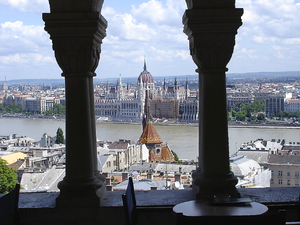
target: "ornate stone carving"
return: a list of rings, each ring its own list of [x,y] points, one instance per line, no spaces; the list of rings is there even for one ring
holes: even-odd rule
[[[53,44],[53,49],[55,52],[55,56],[58,63],[63,72],[63,76],[93,76],[99,62],[101,49],[101,43],[106,34],[107,21],[97,12],[93,12],[91,13],[65,13],[43,14],[43,18],[45,22],[45,30],[50,33]]]
[[[190,53],[195,63],[199,69],[225,69],[232,55],[235,42],[235,37],[238,27],[242,25],[241,16],[243,13],[243,9],[194,9],[192,10],[187,10],[183,17],[184,31],[187,35],[190,43]]]
[[[100,176],[97,166],[96,131],[95,126],[93,78],[100,59],[101,45],[103,39],[106,35],[107,21],[99,14],[104,0],[50,0],[51,12],[43,14],[43,18],[45,22],[45,29],[50,35],[52,41],[56,59],[63,72],[65,78],[66,98],[66,176],[59,184],[60,194],[57,200],[57,206],[62,207],[92,207],[99,206],[105,190],[104,178]]]
[[[101,12],[101,10],[104,0],[86,0],[82,1],[66,0],[49,0],[50,8],[52,13],[63,12]]]
[[[226,195],[236,197],[240,196],[235,186],[238,181],[230,170],[229,163],[228,133],[227,118],[226,95],[226,84],[225,73],[227,70],[226,66],[231,58],[235,42],[235,36],[239,27],[242,23],[241,18],[244,9],[234,9],[234,0],[186,0],[188,7],[183,17],[184,31],[188,37],[191,57],[197,66],[197,71],[199,74],[199,167],[193,174],[193,188],[197,199],[207,198],[211,198],[216,195]]]
[[[211,0],[207,1],[201,0],[186,0],[186,2],[189,10],[190,9],[194,9],[215,8],[213,7],[222,8],[234,8],[235,6],[235,0]]]
[[[93,74],[98,65],[101,50],[99,45],[95,45],[95,44],[88,41],[84,42],[84,41],[73,40],[71,41],[63,41],[53,42],[53,49],[55,52],[55,56],[60,67],[64,72],[64,77],[66,74],[89,73]]]

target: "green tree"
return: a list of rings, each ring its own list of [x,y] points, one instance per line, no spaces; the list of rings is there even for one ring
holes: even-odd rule
[[[237,112],[236,116],[236,120],[241,121],[245,121],[245,118],[247,113],[244,111],[240,111],[242,112]]]
[[[52,110],[46,110],[48,111],[44,111],[44,115],[47,116],[52,116],[53,114]]]
[[[0,180],[0,193],[7,193],[14,189],[15,186],[17,182],[17,170],[13,168],[8,167],[6,161],[0,158],[0,175],[1,173]]]
[[[284,117],[289,118],[291,116],[290,112],[287,111],[283,111]]]
[[[16,105],[15,103],[11,103],[6,107],[6,111],[10,113],[21,113],[22,111],[22,105],[20,104]]]
[[[248,103],[240,102],[235,105],[233,109],[234,110],[234,111],[239,112],[245,111],[248,115],[247,117],[251,118],[250,114],[253,113],[260,112],[264,111],[265,107],[265,100],[260,100],[262,101],[255,101],[251,103]],[[232,109],[228,109],[231,110],[232,110]],[[234,117],[233,114],[232,116]]]
[[[64,144],[64,138],[63,131],[60,127],[57,129],[56,136],[56,144]]]
[[[173,153],[174,159],[175,161],[179,163],[181,162],[179,159],[178,155],[172,150],[171,151],[172,155]]]
[[[247,118],[251,118],[252,115],[251,115],[250,111],[247,111],[246,116]]]
[[[5,113],[5,108],[3,104],[4,103],[0,103],[0,113]]]
[[[300,114],[299,112],[295,112],[290,116],[297,118],[299,118]],[[1,113],[1,108],[0,111]]]
[[[231,110],[231,115],[232,117],[236,117],[236,114],[237,112],[233,110],[232,112]]]
[[[257,121],[257,117],[253,115],[254,116],[252,116],[247,120],[250,122],[256,122]]]
[[[284,116],[284,115],[283,111],[279,111],[277,114],[278,117],[283,118]]]
[[[53,107],[53,111],[54,115],[65,115],[65,107],[63,105],[55,103]]]
[[[251,104],[253,112],[263,112],[265,109],[265,101],[264,99],[260,101],[256,101],[256,100],[252,103]]]
[[[261,114],[258,114],[257,118],[260,122],[261,121],[265,120],[265,115],[263,113],[259,113]]]

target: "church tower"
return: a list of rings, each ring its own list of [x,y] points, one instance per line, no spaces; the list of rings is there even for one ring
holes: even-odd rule
[[[145,100],[145,96],[146,90],[149,90],[149,98],[152,99],[156,97],[154,81],[152,75],[147,70],[146,61],[144,58],[144,65],[143,72],[139,75],[137,83],[138,94],[138,98],[142,101],[144,102]]]
[[[174,157],[172,153],[167,144],[163,145],[163,142],[155,128],[152,122],[150,108],[149,95],[148,97],[149,90],[146,90],[146,95],[144,111],[144,115],[142,124],[143,126],[143,132],[139,140],[139,143],[144,144],[145,144],[149,151],[149,162],[170,161],[174,161]]]

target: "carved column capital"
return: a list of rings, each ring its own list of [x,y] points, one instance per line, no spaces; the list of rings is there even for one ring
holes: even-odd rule
[[[188,36],[190,47],[190,53],[199,70],[205,70],[226,71],[226,66],[231,58],[235,42],[235,36],[237,33],[237,29],[242,25],[241,18],[244,9],[226,8],[223,9],[187,9],[183,17],[184,33]]]
[[[107,20],[98,12],[83,12],[71,13],[65,12],[63,13],[43,13],[43,19],[45,22],[45,29],[50,35],[52,41],[56,59],[63,72],[62,76],[71,77],[88,77],[95,76],[95,71],[98,65],[100,57],[102,39],[106,36]]]
[[[237,180],[234,175],[230,170],[229,160],[228,133],[226,98],[226,80],[225,73],[227,69],[226,67],[232,55],[235,43],[235,37],[238,28],[242,25],[241,18],[244,9],[235,9],[234,4],[235,0],[186,0],[188,7],[183,17],[184,32],[188,37],[192,59],[198,67],[197,71],[199,74],[199,167],[193,174],[193,188],[196,194],[196,199],[208,198],[212,198],[219,195],[224,196],[238,197],[240,196],[235,187]]]

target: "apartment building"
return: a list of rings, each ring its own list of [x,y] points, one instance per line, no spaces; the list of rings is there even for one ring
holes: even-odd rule
[[[286,101],[284,103],[284,110],[291,113],[300,112],[300,99],[286,99]]]
[[[284,100],[285,96],[281,94],[275,95],[277,94],[272,94],[274,95],[269,95],[268,98],[265,99],[265,107],[266,117],[271,118],[272,116],[276,116],[280,111],[284,111]]]
[[[269,159],[268,166],[271,171],[271,174],[270,187],[288,187],[299,186],[300,179],[299,175],[300,169],[300,156],[290,155],[269,155]]]
[[[53,108],[54,104],[58,104],[60,103],[60,99],[53,97],[28,97],[30,98],[26,98],[25,102],[23,105],[23,109],[28,111],[33,112],[42,113],[48,110],[54,109]]]
[[[230,92],[228,93],[227,94],[227,107],[229,108],[233,107],[238,103],[243,102],[249,104],[252,102],[253,102],[253,97],[251,93],[249,92]]]

